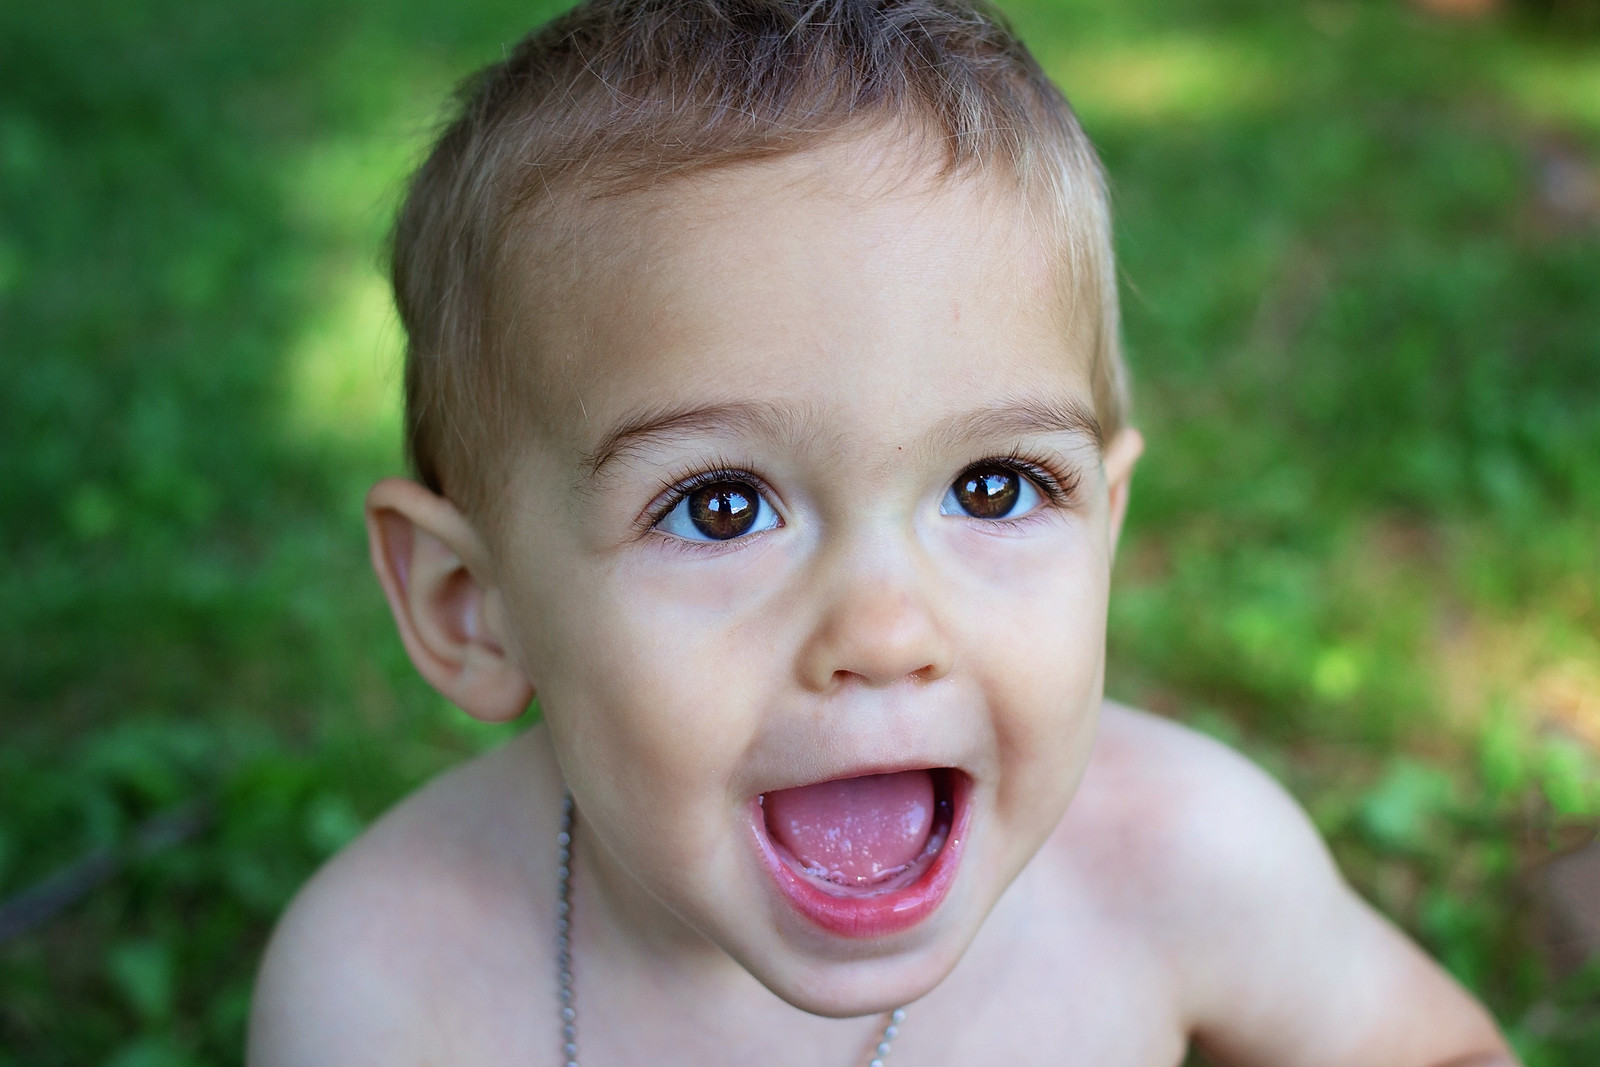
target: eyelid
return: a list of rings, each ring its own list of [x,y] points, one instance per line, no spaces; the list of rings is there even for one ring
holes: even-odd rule
[[[1052,468],[1059,465],[1041,458],[1037,458],[1020,449],[1014,449],[1009,453],[981,459],[963,468],[958,478],[975,469],[987,465],[1002,466],[1030,479],[1040,491],[1046,502],[1054,506],[1065,506],[1073,502],[1082,477],[1076,470],[1058,472]]]
[[[738,481],[751,485],[778,516],[781,525],[783,520],[783,512],[777,505],[777,495],[765,480],[750,470],[718,461],[681,476],[661,481],[660,492],[644,510],[637,521],[641,532],[653,531],[683,500],[696,490],[706,485],[721,481]]]

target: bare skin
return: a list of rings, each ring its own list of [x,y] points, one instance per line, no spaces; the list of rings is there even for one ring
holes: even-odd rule
[[[1173,724],[1101,701],[1111,561],[1142,441],[1131,428],[1109,434],[1095,420],[1079,302],[1019,191],[976,178],[938,178],[891,140],[872,138],[678,183],[598,217],[560,274],[508,271],[504,344],[526,353],[546,379],[492,524],[411,482],[386,479],[367,499],[373,561],[413,664],[447,698],[481,720],[513,719],[537,691],[545,721],[505,748],[442,778],[396,809],[319,874],[284,918],[262,967],[249,1053],[255,1066],[557,1063],[553,844],[563,788],[578,804],[575,949],[584,1064],[863,1064],[888,1007],[912,1005],[893,1060],[909,1067],[985,1063],[1175,1066],[1195,1039],[1221,1063],[1283,1067],[1410,1067],[1511,1062],[1487,1014],[1431,962],[1348,891],[1295,803],[1244,759]],[[751,842],[755,799],[775,790],[894,769],[946,768],[970,784],[961,865],[939,907],[907,929],[867,938],[821,929],[788,904]],[[749,526],[715,538],[685,517],[696,486],[740,485]],[[956,492],[979,472],[1010,485],[1014,504],[992,515]]]
[[[1319,840],[1290,798],[1239,756],[1172,723],[1108,703],[1088,773],[1070,810],[1033,865],[1012,885],[959,965],[932,993],[911,1007],[894,1059],[914,1066],[988,1063],[1176,1067],[1191,1036],[1222,1064],[1452,1064],[1495,1062],[1500,1043],[1490,1020],[1439,968],[1363,904],[1337,877]],[[252,1064],[492,1065],[555,1062],[559,1044],[553,964],[554,846],[561,783],[546,730],[537,726],[505,748],[450,773],[400,806],[319,874],[284,920],[262,972],[252,1028]],[[746,975],[709,982],[668,955],[642,955],[624,944],[593,893],[581,828],[577,848],[576,951],[583,1059],[587,1064],[863,1063],[882,1019],[826,1019],[795,1010]]]

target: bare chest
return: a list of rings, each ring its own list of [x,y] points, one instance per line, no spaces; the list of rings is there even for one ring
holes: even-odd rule
[[[897,1067],[943,1067],[995,1063],[1053,1067],[1175,1067],[1184,1059],[1187,1041],[1171,985],[1157,957],[1113,922],[1084,909],[1030,924],[1022,939],[996,944],[980,941],[944,983],[911,1009],[903,1041],[893,1050]]]
[[[909,1006],[887,1062],[895,1067],[951,1067],[1000,1063],[1033,1067],[1178,1067],[1187,1042],[1171,990],[1158,959],[1113,923],[1084,910],[981,936],[947,979],[921,1000]],[[760,988],[756,1002],[723,1006],[685,997],[683,990],[655,985],[643,975],[606,974],[601,960],[578,961],[576,991],[577,1061],[587,1067],[765,1064],[771,1067],[867,1067],[879,1039],[884,1019],[822,1019],[794,1010]],[[515,954],[501,943],[493,979],[481,971],[475,981],[440,990],[436,1036],[450,1035],[439,1062],[500,1067],[508,1063],[558,1067],[566,1062],[552,949],[530,937]]]

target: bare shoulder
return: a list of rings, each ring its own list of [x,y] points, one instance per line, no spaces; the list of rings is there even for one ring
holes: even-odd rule
[[[1439,967],[1346,886],[1313,823],[1289,793],[1261,768],[1225,745],[1174,722],[1108,702],[1097,746],[1077,797],[1052,843],[1108,914],[1165,961],[1191,1032],[1222,1062],[1412,1064],[1441,1063],[1461,1053],[1502,1047],[1488,1016]]]
[[[1052,843],[1109,911],[1121,917],[1137,934],[1164,946],[1187,945],[1174,961],[1178,967],[1224,947],[1236,929],[1260,928],[1277,900],[1305,907],[1316,897],[1348,896],[1322,840],[1298,804],[1270,775],[1230,747],[1180,724],[1107,701],[1096,746],[1079,791]],[[1211,945],[1190,943],[1196,939],[1210,939]]]
[[[1242,880],[1248,889],[1260,883],[1265,862],[1279,878],[1296,874],[1318,881],[1337,877],[1322,841],[1297,802],[1266,772],[1234,749],[1181,724],[1107,701],[1096,747],[1066,828],[1104,837],[1134,866],[1119,873],[1144,876],[1139,888],[1164,897],[1177,879],[1191,886],[1194,880]]]
[[[545,863],[543,820],[554,834],[557,803],[539,794],[560,789],[555,779],[541,772],[542,738],[531,733],[443,775],[400,803],[325,865],[295,898],[276,928],[258,974],[250,1024],[248,1061],[253,1067],[464,1062],[462,1051],[478,1041],[455,1007],[481,993],[493,999],[495,982],[534,956],[517,944],[516,930],[547,930],[548,923],[535,914],[541,899],[527,890]]]

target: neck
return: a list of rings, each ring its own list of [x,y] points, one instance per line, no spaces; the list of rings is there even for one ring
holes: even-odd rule
[[[706,994],[727,993],[744,984],[759,986],[727,953],[665,906],[630,874],[586,825],[580,810],[576,815],[572,891],[583,953],[595,953],[596,965],[602,959],[626,968],[627,973],[647,975],[664,988],[693,988]]]
[[[897,1030],[885,1034],[883,1018],[830,1020],[798,1010],[768,991],[726,953],[663,906],[623,869],[592,833],[585,834],[581,813],[576,813],[572,830],[570,883],[572,954],[581,1032],[589,1035],[585,1047],[594,1047],[597,1033],[612,1053],[606,1060],[663,1062],[662,1049],[673,1049],[686,1062],[735,1059],[778,1064],[787,1050],[805,1050],[804,1063],[816,1062],[819,1056],[845,1064],[865,1063]],[[627,1019],[626,1028],[609,1021]]]

